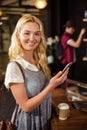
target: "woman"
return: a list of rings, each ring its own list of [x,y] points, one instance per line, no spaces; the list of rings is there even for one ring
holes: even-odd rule
[[[72,37],[75,32],[75,25],[73,21],[72,20],[68,20],[65,25],[64,33],[63,34],[61,38],[61,43],[64,49],[64,54],[61,60],[61,63],[63,67],[67,66],[65,65],[71,62],[75,63],[71,66],[68,77],[72,79],[74,78],[75,66],[76,61],[75,48],[79,48],[81,44],[83,37],[86,31],[86,29],[84,28],[82,28],[76,41],[75,39],[74,41],[73,37]]]
[[[65,29],[63,34],[61,38],[61,43],[63,47],[65,50],[64,55],[61,61],[61,62],[64,66],[68,63],[71,62],[75,62],[76,58],[75,60],[74,53],[73,49],[75,48],[78,48],[80,45],[82,41],[84,33],[86,32],[86,29],[84,28],[82,28],[78,37],[77,40],[74,40],[72,37],[75,32],[75,26],[73,21],[72,20],[68,20],[65,25]]]
[[[19,106],[16,120],[15,125],[17,130],[46,130],[50,129],[50,125],[49,124],[51,116],[51,93],[55,87],[56,87],[61,84],[66,80],[69,69],[67,69],[63,74],[61,71],[52,78],[50,78],[50,73],[49,69],[47,65],[46,50],[46,43],[42,24],[40,20],[34,16],[33,16],[29,14],[25,14],[19,19],[12,36],[11,43],[11,45],[9,49],[9,57],[11,62],[8,65],[6,70],[5,83],[6,87],[11,89],[13,95],[16,101],[16,102]],[[24,73],[25,78],[24,80],[22,74],[17,64],[13,61],[17,61],[21,66]]]

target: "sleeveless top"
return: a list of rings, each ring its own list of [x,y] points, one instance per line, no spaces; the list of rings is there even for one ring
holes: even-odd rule
[[[36,108],[33,111],[29,112],[24,112],[19,106],[17,115],[16,119],[15,124],[17,130],[48,130],[50,129],[50,125],[51,111],[51,92],[42,103]],[[24,73],[25,78],[24,82],[25,84],[28,97],[31,98],[37,95],[38,94],[47,86],[48,82],[48,81],[42,71],[34,71],[27,69],[22,68]],[[17,64],[12,62],[8,64],[15,64],[16,67],[17,65]],[[12,119],[13,119],[14,114],[13,112]]]

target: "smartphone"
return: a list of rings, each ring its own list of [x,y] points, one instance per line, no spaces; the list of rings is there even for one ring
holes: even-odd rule
[[[74,63],[72,62],[71,62],[67,64],[62,71],[63,73],[68,67],[72,67],[70,66]]]

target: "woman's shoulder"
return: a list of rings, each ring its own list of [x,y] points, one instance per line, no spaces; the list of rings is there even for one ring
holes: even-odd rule
[[[10,73],[11,72],[16,73],[14,72],[19,72],[20,70],[20,69],[16,61],[13,61],[9,62],[7,66],[6,71]]]
[[[7,68],[14,68],[14,70],[16,66],[17,68],[17,64],[16,61],[12,61],[8,63]]]
[[[9,62],[6,69],[5,78],[5,84],[8,88],[9,87],[9,83],[17,83],[15,82],[20,83],[24,82],[24,80],[23,76],[19,67],[16,63],[17,62],[12,62],[14,61],[10,62]]]

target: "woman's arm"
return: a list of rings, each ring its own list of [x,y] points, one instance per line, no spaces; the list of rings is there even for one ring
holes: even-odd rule
[[[84,27],[83,29],[81,29],[80,33],[76,41],[72,39],[71,41],[67,43],[69,45],[73,47],[78,48],[80,46],[83,36],[86,31]]]
[[[49,83],[45,88],[43,91],[42,91],[37,95],[29,99],[27,95],[26,90],[24,84],[25,83],[10,83],[10,88],[14,97],[16,101],[22,109],[22,110],[26,112],[30,112],[35,109],[35,108],[41,104],[48,95],[50,93],[54,90],[53,89],[63,83],[67,78],[67,76],[69,69],[67,69],[63,74],[61,71],[52,78],[51,79]]]

